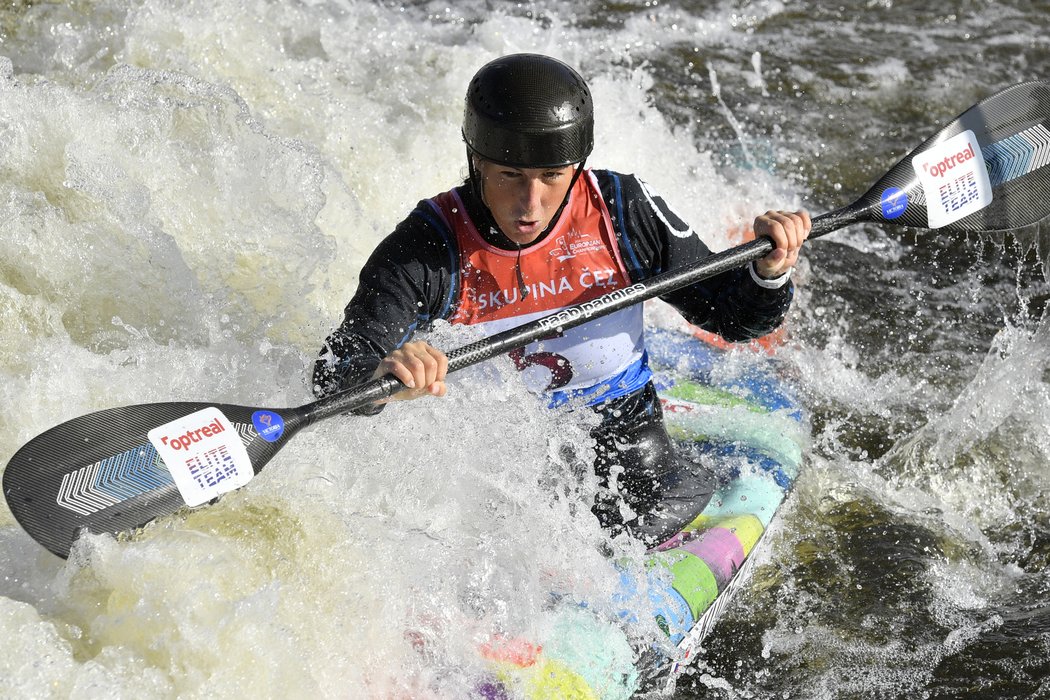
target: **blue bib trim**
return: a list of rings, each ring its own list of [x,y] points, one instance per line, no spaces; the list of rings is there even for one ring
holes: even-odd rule
[[[636,392],[645,386],[651,379],[653,374],[649,366],[647,352],[643,352],[642,356],[620,373],[591,387],[569,391],[554,391],[549,394],[549,407],[554,408],[570,402],[575,404],[584,403],[590,406]]]

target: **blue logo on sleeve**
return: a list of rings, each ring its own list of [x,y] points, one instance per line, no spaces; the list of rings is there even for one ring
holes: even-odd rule
[[[908,195],[902,190],[898,188],[892,187],[887,189],[882,193],[881,200],[881,207],[884,218],[890,220],[900,217],[906,210],[908,203]]]
[[[263,410],[253,412],[252,421],[255,429],[260,436],[265,440],[269,442],[276,442],[283,434],[285,425],[284,420],[280,415],[271,411]]]

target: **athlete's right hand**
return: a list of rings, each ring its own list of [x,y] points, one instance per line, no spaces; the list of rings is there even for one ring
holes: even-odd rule
[[[442,397],[446,394],[445,378],[447,373],[448,359],[444,353],[422,341],[411,341],[390,353],[383,359],[373,374],[373,379],[389,374],[395,376],[407,387],[382,402],[417,398],[426,395]]]

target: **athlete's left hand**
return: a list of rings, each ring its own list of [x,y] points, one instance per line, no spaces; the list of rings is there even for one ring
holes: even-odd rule
[[[811,220],[809,214],[804,210],[793,212],[771,210],[756,218],[753,227],[756,237],[765,236],[771,239],[776,247],[772,252],[755,263],[757,272],[762,278],[771,279],[777,277],[787,272],[796,264],[799,252],[811,229]]]

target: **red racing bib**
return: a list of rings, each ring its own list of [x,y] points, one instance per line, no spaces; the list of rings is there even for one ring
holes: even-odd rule
[[[608,210],[591,172],[587,170],[578,180],[555,227],[541,241],[520,251],[520,269],[527,294],[522,294],[518,281],[519,252],[494,248],[481,237],[457,193],[451,190],[428,201],[432,208],[445,220],[455,237],[459,255],[457,307],[450,322],[478,326],[486,337],[630,285]],[[600,397],[625,393],[628,387],[604,386],[642,362],[644,351],[642,306],[638,304],[566,331],[561,336],[536,342],[510,355],[525,373],[528,386],[537,391],[582,392]]]

